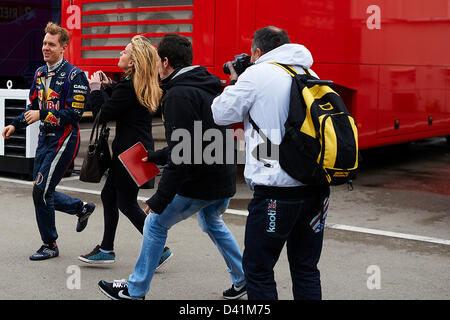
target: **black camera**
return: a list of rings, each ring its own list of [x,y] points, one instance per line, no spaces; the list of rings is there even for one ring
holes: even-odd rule
[[[252,65],[250,61],[250,56],[244,53],[235,56],[235,60],[231,62],[233,67],[238,75],[242,74],[246,69],[248,67]],[[225,74],[230,74],[230,71],[226,62],[223,66],[223,70]]]

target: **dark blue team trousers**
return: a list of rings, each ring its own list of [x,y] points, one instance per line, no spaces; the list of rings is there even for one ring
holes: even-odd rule
[[[70,197],[54,190],[64,175],[69,166],[76,156],[79,148],[79,130],[70,126],[66,126],[63,130],[52,132],[40,132],[38,142],[35,158],[33,172],[34,185],[33,186],[33,198],[37,222],[42,241],[45,243],[51,243],[57,239],[58,235],[55,224],[55,210],[64,212],[73,215],[78,214],[84,203],[79,199]]]
[[[246,222],[245,239],[245,247],[243,255],[243,268],[246,277],[248,300],[277,300],[278,297],[273,269],[278,260],[283,247],[286,242],[292,283],[292,287],[294,299],[299,300],[321,299],[321,292],[320,273],[317,267],[321,253],[323,240],[323,229],[315,232],[310,223],[322,208],[324,199],[329,193],[329,187],[304,187],[286,188],[266,187],[256,186],[254,196],[248,207],[249,214]]]

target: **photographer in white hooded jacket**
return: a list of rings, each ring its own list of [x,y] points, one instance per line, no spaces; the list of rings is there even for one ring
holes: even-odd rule
[[[284,187],[289,186],[299,186],[303,184],[288,175],[280,166],[276,159],[263,161],[258,161],[252,156],[252,152],[263,140],[258,134],[252,134],[252,127],[249,123],[248,113],[274,144],[280,144],[281,140],[284,135],[284,124],[287,118],[289,109],[289,102],[292,77],[285,71],[271,62],[290,65],[300,73],[304,73],[303,68],[309,69],[313,63],[312,55],[307,48],[299,44],[287,43],[257,57],[257,53],[252,53],[252,61],[254,65],[250,66],[240,76],[235,85],[226,87],[221,95],[215,99],[212,106],[214,121],[219,125],[228,125],[233,123],[244,122],[246,149],[246,163],[244,175],[251,189],[256,185],[263,185]],[[312,75],[317,76],[314,72],[310,70]],[[229,65],[231,71],[233,67]]]
[[[265,141],[249,122],[249,115],[269,139],[275,147],[280,144],[285,132],[284,125],[288,115],[292,77],[284,70],[271,62],[290,65],[300,73],[304,73],[303,68],[308,69],[313,65],[312,55],[303,45],[290,43],[288,35],[284,30],[274,27],[266,27],[255,31],[251,48],[251,60],[254,64],[246,69],[238,78],[231,64],[227,63],[231,73],[230,80],[237,80],[234,85],[229,86],[213,101],[212,108],[214,121],[219,125],[227,125],[240,122],[244,123],[246,150],[246,160],[244,174],[248,185],[254,192],[253,198],[248,207],[249,213],[247,220],[245,235],[245,248],[243,256],[243,266],[247,282],[248,299],[253,300],[278,299],[273,269],[286,242],[292,280],[294,299],[321,299],[320,273],[317,267],[321,252],[323,240],[323,224],[318,228],[313,223],[323,208],[328,205],[329,187],[320,187],[304,185],[290,176],[279,166],[277,155],[267,153],[267,158],[254,156],[257,146],[263,146]],[[311,69],[311,74],[317,76]]]

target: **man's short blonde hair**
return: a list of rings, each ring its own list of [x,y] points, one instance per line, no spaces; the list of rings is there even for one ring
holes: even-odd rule
[[[52,35],[59,35],[59,42],[62,46],[67,45],[69,44],[70,40],[70,35],[68,31],[64,28],[61,27],[57,24],[53,22],[48,22],[44,31]]]

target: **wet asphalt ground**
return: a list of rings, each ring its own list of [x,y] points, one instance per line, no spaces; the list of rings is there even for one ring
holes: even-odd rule
[[[327,300],[431,300],[449,300],[450,293],[450,147],[444,138],[436,138],[405,145],[363,151],[363,159],[358,177],[354,182],[354,191],[348,191],[346,186],[333,187],[331,196],[323,249],[320,264],[323,298]],[[27,259],[41,244],[36,224],[31,192],[32,182],[7,173],[0,174],[0,209],[2,222],[0,233],[2,238],[0,272],[0,299],[9,300],[47,299],[66,300],[99,300],[108,299],[96,289],[98,281],[127,278],[132,271],[140,248],[141,236],[124,216],[120,217],[115,244],[116,262],[109,266],[90,266],[77,259],[78,255],[90,252],[101,240],[103,232],[103,210],[99,194],[104,183],[94,184],[79,182],[77,172],[81,165],[89,137],[91,121],[83,121],[82,126],[82,144],[75,165],[75,173],[61,181],[59,190],[84,201],[91,201],[98,205],[85,231],[79,234],[75,231],[76,217],[56,212],[56,223],[59,235],[60,257],[46,261],[34,262]],[[175,255],[155,274],[147,299],[176,300],[221,300],[223,290],[231,285],[225,264],[213,243],[200,229],[194,216],[174,226],[170,231],[167,243]],[[252,196],[242,177],[242,168],[239,169],[237,190],[224,217],[242,249],[244,236],[247,205]],[[290,275],[285,248],[274,271],[280,299],[292,299]],[[165,145],[163,128],[157,118],[153,130],[157,148]],[[139,199],[145,199],[153,194],[153,190],[140,190]]]

